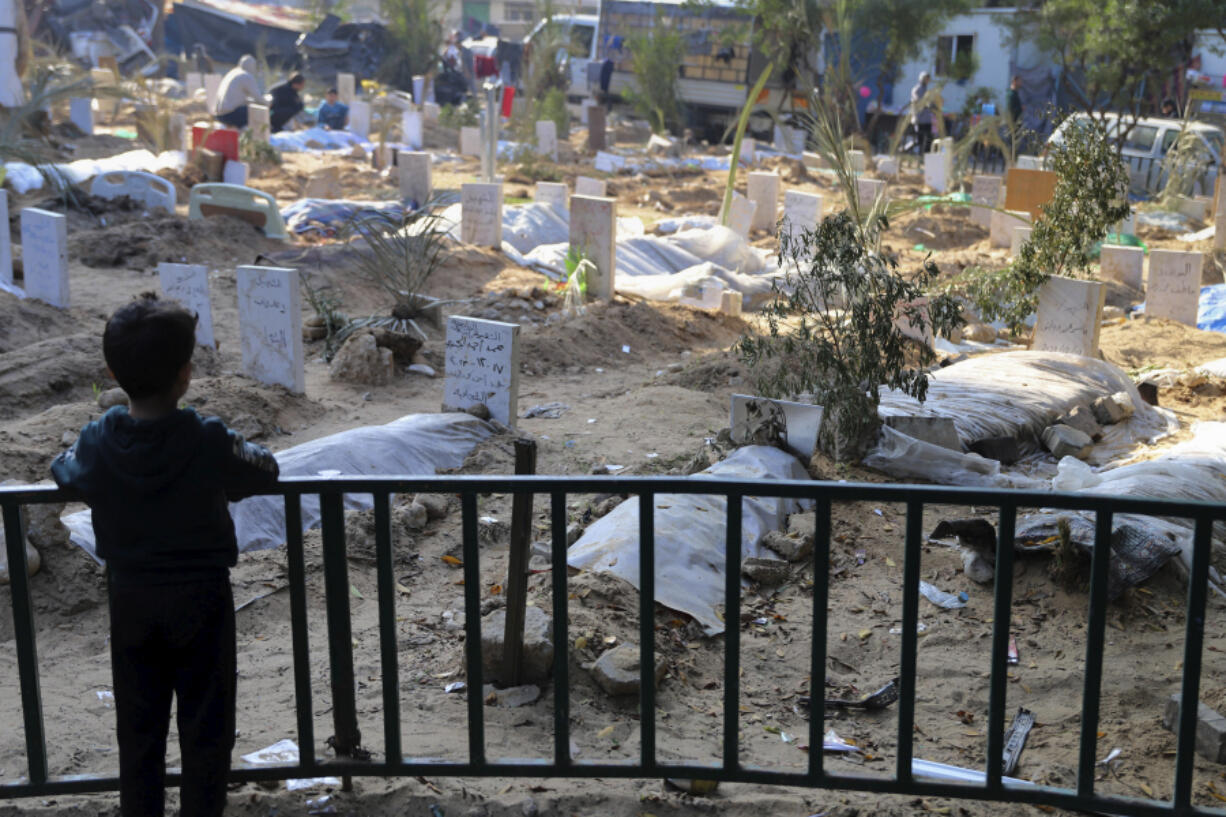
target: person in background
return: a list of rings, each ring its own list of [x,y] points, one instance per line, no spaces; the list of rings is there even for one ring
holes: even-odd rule
[[[911,122],[915,138],[917,150],[920,154],[927,153],[931,145],[933,132],[933,113],[929,103],[923,103],[923,98],[927,94],[930,77],[929,72],[925,71],[919,75],[917,84],[911,89]]]
[[[301,74],[295,74],[286,81],[275,86],[270,91],[270,124],[272,133],[277,133],[283,130],[290,120],[304,109],[304,104],[300,95],[305,85],[305,77]]]
[[[326,102],[319,107],[318,120],[319,125],[329,130],[344,130],[348,124],[349,107],[339,101],[337,88],[329,88],[326,93]]]
[[[218,122],[236,128],[245,128],[248,121],[248,104],[253,101],[257,102],[261,101],[259,86],[254,74],[257,68],[255,58],[250,55],[243,55],[236,67],[225,74],[220,83],[215,104],[215,110],[211,112]]]
[[[1021,127],[1023,112],[1024,108],[1020,96],[1020,90],[1022,83],[1021,77],[1016,75],[1012,77],[1009,89],[1007,93],[1007,110],[1012,127],[1016,129]]]
[[[1180,118],[1178,107],[1174,99],[1167,97],[1169,98],[1164,99],[1161,106],[1161,116],[1168,118]]]

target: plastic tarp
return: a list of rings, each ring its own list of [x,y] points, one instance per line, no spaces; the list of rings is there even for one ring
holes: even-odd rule
[[[402,203],[393,201],[354,201],[307,198],[299,200],[283,208],[281,214],[289,230],[295,234],[314,233],[331,236],[356,217],[382,215],[398,219],[403,216],[405,207]]]
[[[136,150],[100,159],[80,160],[65,164],[50,165],[73,184],[80,185],[97,175],[117,171],[143,171],[155,173],[164,169],[182,169],[186,163],[186,154],[182,151],[166,151],[157,155],[147,150]],[[45,181],[42,173],[34,166],[21,162],[5,162],[6,181],[17,193],[22,194],[41,189]]]
[[[1226,284],[1203,286],[1200,292],[1197,323],[1199,329],[1209,331],[1226,332]]]
[[[654,497],[656,584],[655,601],[694,617],[712,635],[726,629],[718,610],[724,605],[725,578],[726,500],[722,496],[661,494]],[[611,573],[635,586],[639,587],[639,499],[634,496],[591,525],[568,552],[568,564],[577,569]],[[772,447],[750,446],[738,449],[726,459],[701,472],[696,478],[775,480],[801,480],[809,478],[802,464],[788,453]],[[761,540],[767,532],[784,527],[787,515],[803,510],[800,501],[770,497],[745,497],[742,530],[742,559],[762,556]]]
[[[292,447],[276,454],[282,476],[325,477],[355,476],[434,475],[439,469],[458,467],[475,446],[493,433],[493,426],[466,414],[422,414],[406,416],[385,425],[358,427]],[[284,499],[279,496],[254,496],[231,505],[240,552],[277,547],[285,542]],[[74,543],[96,558],[91,514],[88,510],[63,517]],[[305,530],[316,527],[320,520],[318,497],[304,496],[302,500],[302,519]],[[346,509],[366,509],[374,506],[371,495],[345,494]]]
[[[1124,422],[1104,427],[1104,438],[1093,447],[1088,461],[1098,465],[1121,457],[1138,443],[1151,441],[1176,430],[1179,424],[1172,414],[1143,402],[1128,374],[1106,361],[1077,355],[1017,350],[972,358],[932,372],[924,404],[900,392],[882,389],[879,411],[882,416],[924,416],[952,418],[963,447],[987,438],[1010,437],[1020,440],[1023,450],[1038,450],[1038,438],[1057,418],[1079,405],[1088,406],[1099,397],[1125,391],[1131,398],[1136,413]],[[946,484],[1025,484],[1025,480],[1001,479],[999,472],[976,456],[917,449],[908,438],[886,432],[877,448],[866,457],[865,464],[895,476],[927,479]]]
[[[371,143],[346,130],[329,130],[317,126],[302,130],[287,130],[271,134],[268,142],[279,151],[288,152],[306,152],[348,150],[357,144],[369,152],[372,148]]]

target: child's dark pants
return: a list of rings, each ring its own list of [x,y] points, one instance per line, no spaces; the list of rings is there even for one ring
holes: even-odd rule
[[[172,694],[177,700],[177,720],[182,758],[181,817],[218,817],[224,810],[231,751],[235,741],[236,639],[233,600],[228,574],[176,584],[150,585],[126,577],[112,576],[110,591],[111,647],[120,757],[120,797],[122,817],[163,817],[165,758]]]

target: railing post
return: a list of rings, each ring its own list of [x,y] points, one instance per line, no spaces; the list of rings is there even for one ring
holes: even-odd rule
[[[551,520],[553,539],[551,558],[551,572],[554,656],[553,678],[554,690],[554,764],[561,771],[571,766],[569,724],[569,645],[567,579],[567,521],[566,494],[555,490],[551,495]]]
[[[1007,696],[1008,646],[1011,628],[1014,550],[1017,506],[1010,501],[1003,501],[1000,508],[994,593],[994,616],[990,674],[989,709],[987,724],[986,786],[989,791],[998,791],[1002,786],[1005,704]]]
[[[1099,510],[1096,515],[1096,531],[1091,563],[1091,574],[1086,642],[1086,654],[1079,750],[1077,789],[1079,795],[1085,797],[1093,796],[1097,745],[1097,731],[1099,722],[1104,642],[1113,515],[1111,511]]]
[[[501,681],[510,686],[519,686],[522,682],[523,645],[528,586],[528,572],[534,494],[525,492],[513,494],[508,571],[506,582],[506,608],[502,673]],[[533,475],[536,470],[537,445],[534,440],[521,438],[515,440],[515,474],[520,475]]]
[[[907,507],[904,552],[904,581],[902,601],[902,623],[898,741],[896,776],[899,781],[908,782],[912,780],[912,771],[918,640],[918,606],[921,560],[923,504],[918,500],[908,500]]]
[[[290,586],[290,606],[297,728],[300,750],[300,765],[307,769],[316,766],[317,761],[313,727],[313,715],[310,673],[310,659],[305,577],[305,565],[301,517],[301,495],[295,493],[285,496],[287,563]]]
[[[386,763],[390,766],[403,764],[400,718],[398,654],[395,608],[396,603],[390,523],[390,499],[388,493],[382,492],[374,495],[379,623]]]
[[[734,774],[739,767],[739,680],[740,658],[741,561],[743,505],[743,496],[738,493],[727,494],[726,535],[725,642],[724,723],[723,770],[725,774]]]
[[[1198,715],[1199,690],[1203,656],[1204,622],[1208,591],[1208,574],[1212,545],[1212,520],[1199,516],[1195,521],[1193,544],[1193,560],[1188,579],[1188,590],[1185,629],[1185,650],[1181,691],[1173,804],[1177,811],[1186,810],[1190,804],[1194,770],[1194,761]]]
[[[30,593],[25,545],[25,535],[20,506],[6,502],[2,507],[5,538],[9,570],[14,629],[17,654],[29,777],[32,784],[43,784],[48,778],[47,760],[32,604]]]
[[[815,500],[813,623],[809,689],[810,695],[809,776],[816,785],[824,775],[824,754],[823,750],[825,726],[825,677],[827,658],[829,579],[831,519],[831,503],[829,495],[823,494]]]
[[[640,680],[641,698],[640,731],[641,764],[647,773],[656,766],[656,690],[654,633],[655,629],[654,609],[655,587],[654,494],[649,492],[639,494],[639,504],[640,612]]]
[[[343,494],[335,491],[320,494],[323,555],[334,727],[335,731],[331,744],[336,754],[341,757],[352,758],[359,754],[361,738],[356,715],[355,681],[350,604],[350,593],[343,513]]]
[[[478,540],[477,495],[470,490],[465,490],[461,496],[464,589],[466,617],[465,626],[465,654],[467,670],[467,691],[469,762],[473,768],[483,767],[485,763],[483,668],[482,661],[480,599],[479,545]]]

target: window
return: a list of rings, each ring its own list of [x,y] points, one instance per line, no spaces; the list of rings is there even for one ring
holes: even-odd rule
[[[1161,148],[1161,152],[1164,156],[1179,138],[1180,131],[1175,129],[1169,129],[1164,132]]]
[[[534,7],[527,4],[506,4],[504,11],[504,19],[508,22],[533,22],[535,18]]]
[[[1152,126],[1136,125],[1128,135],[1124,144],[1124,148],[1136,150],[1147,153],[1151,151],[1155,142],[1158,132],[1158,128]]]
[[[973,73],[974,49],[974,35],[947,35],[938,37],[935,59],[935,72],[937,76],[953,76],[959,79],[966,79]]]

